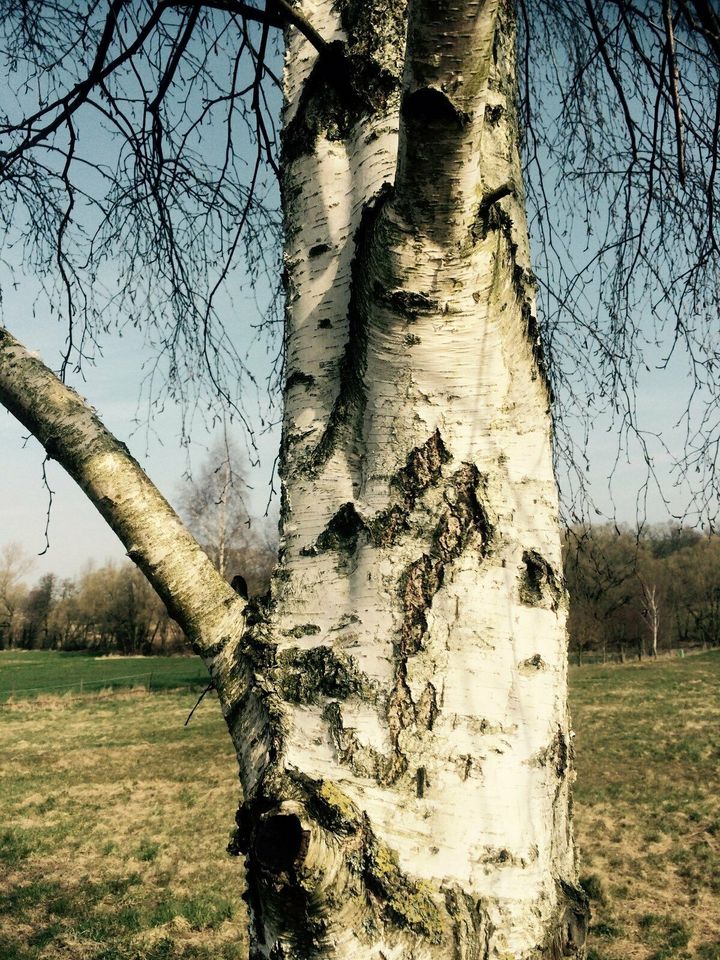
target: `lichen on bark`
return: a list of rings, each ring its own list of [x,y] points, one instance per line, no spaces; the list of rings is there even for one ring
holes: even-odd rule
[[[283,699],[291,703],[306,704],[318,703],[322,697],[344,700],[353,695],[367,699],[373,697],[373,690],[367,678],[362,675],[352,657],[324,645],[319,645],[308,649],[286,648],[279,652],[270,675]]]

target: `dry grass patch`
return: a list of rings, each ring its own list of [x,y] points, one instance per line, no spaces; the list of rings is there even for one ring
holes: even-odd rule
[[[86,960],[171,960],[175,958],[229,960],[246,956],[246,919],[241,900],[244,885],[241,862],[224,853],[239,797],[234,756],[215,703],[209,701],[186,728],[182,725],[194,701],[193,694],[150,694],[121,693],[108,698],[46,698],[7,705],[0,714],[0,806],[2,811],[0,841],[0,960]]]
[[[3,706],[0,717],[0,960],[238,960],[247,956],[242,864],[224,853],[238,799],[234,756],[215,702],[204,703],[187,728],[182,726],[196,697],[191,693],[118,693],[72,699],[48,696]],[[613,667],[589,666],[571,671],[578,777],[575,808],[583,878],[594,908],[588,960],[720,960],[720,655],[714,653],[682,660]]]
[[[571,682],[577,758],[576,827],[581,855],[581,872],[594,909],[588,960],[720,960],[720,802],[718,778],[720,767],[720,655],[716,652],[682,660],[609,667],[587,667],[573,672]]]

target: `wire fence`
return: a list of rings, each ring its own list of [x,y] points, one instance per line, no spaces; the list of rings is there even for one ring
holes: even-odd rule
[[[110,691],[117,689],[129,689],[140,686],[150,692],[157,692],[169,690],[195,690],[202,685],[202,681],[175,680],[170,676],[152,671],[141,673],[89,679],[82,678],[58,684],[47,684],[25,687],[13,687],[0,690],[0,707],[11,699],[32,699],[33,695],[69,693],[76,690],[79,696],[86,693]]]

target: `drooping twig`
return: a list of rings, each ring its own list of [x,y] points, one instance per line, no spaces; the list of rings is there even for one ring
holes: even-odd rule
[[[199,697],[189,714],[187,718],[184,723],[184,727],[188,725],[194,713],[197,709],[203,700],[207,693],[215,687],[215,683],[213,679],[206,687],[202,692]]]

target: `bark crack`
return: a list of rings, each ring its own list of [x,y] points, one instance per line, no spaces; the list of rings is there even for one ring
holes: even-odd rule
[[[535,550],[525,550],[522,555],[522,563],[519,588],[519,594],[521,602],[529,606],[546,606],[554,611],[558,609],[562,593],[562,588],[559,580],[552,566]]]
[[[349,447],[354,437],[359,437],[366,400],[364,377],[367,363],[367,313],[371,296],[369,277],[374,275],[372,260],[378,254],[377,229],[385,205],[392,192],[392,187],[387,183],[365,204],[355,236],[355,250],[351,270],[350,297],[348,308],[348,336],[341,364],[338,393],[323,434],[313,451],[306,458],[301,470],[315,477],[341,442]]]

